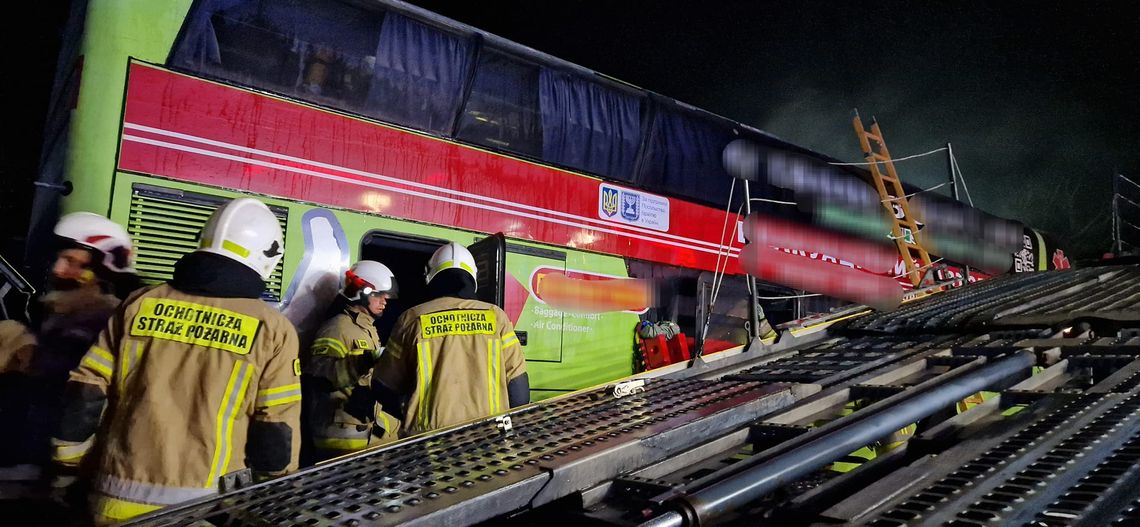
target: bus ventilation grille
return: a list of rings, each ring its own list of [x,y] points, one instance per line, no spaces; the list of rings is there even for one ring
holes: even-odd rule
[[[143,282],[149,284],[164,282],[172,277],[175,264],[181,256],[196,249],[199,234],[213,210],[227,202],[226,198],[140,184],[134,184],[132,190],[128,227],[136,252],[136,267]],[[279,301],[281,297],[283,277],[283,258],[268,280],[264,298],[270,301]],[[271,210],[276,214],[284,233],[287,226],[287,208],[270,206]]]

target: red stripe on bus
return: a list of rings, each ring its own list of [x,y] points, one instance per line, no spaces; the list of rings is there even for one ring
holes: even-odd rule
[[[131,69],[120,163],[121,169],[205,184],[483,232],[502,232],[514,238],[713,271],[718,260],[715,245],[725,219],[723,211],[670,198],[669,233],[682,240],[613,223],[595,224],[587,220],[598,220],[598,180],[321,110],[299,104],[134,63]],[[235,145],[354,171],[393,177],[409,183],[427,184],[453,191],[459,195],[405,187],[390,181],[380,181],[334,169],[236,151],[224,145]],[[475,195],[556,212],[522,210],[472,199]],[[446,198],[442,200],[365,187],[361,184],[381,185]],[[729,258],[728,273],[738,273],[736,258]],[[129,126],[139,126],[161,131],[153,134]],[[322,179],[304,171],[335,177]],[[152,145],[129,138],[146,138]],[[558,211],[580,219],[558,216]],[[495,209],[511,209],[511,215]]]

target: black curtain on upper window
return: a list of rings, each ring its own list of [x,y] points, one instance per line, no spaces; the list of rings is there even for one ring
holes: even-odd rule
[[[731,130],[699,115],[666,107],[658,107],[645,159],[640,168],[640,182],[656,191],[677,194],[721,209],[726,206],[732,178],[723,167],[722,154],[725,147],[734,137]]]
[[[427,131],[449,134],[471,66],[472,41],[439,30],[394,13],[388,13],[383,22],[375,56],[375,67],[364,113],[392,122]]]
[[[637,97],[581,78],[543,67],[539,77],[539,105],[542,122],[542,158],[549,162],[626,181],[632,180],[635,161],[641,138],[641,100]]]

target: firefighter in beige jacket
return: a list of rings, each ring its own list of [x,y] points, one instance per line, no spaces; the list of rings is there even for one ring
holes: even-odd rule
[[[50,463],[50,438],[59,424],[62,410],[62,398],[70,371],[76,367],[123,299],[139,287],[133,266],[131,237],[122,226],[105,217],[87,212],[73,212],[62,217],[53,229],[57,253],[46,280],[47,292],[28,304],[28,325],[12,320],[0,322],[0,373],[12,373],[1,380],[5,394],[3,418],[0,427],[8,432],[0,436],[0,455],[5,461],[45,467]]]
[[[378,262],[365,260],[357,263],[345,273],[345,280],[338,300],[344,307],[321,327],[309,349],[302,353],[302,367],[306,424],[318,461],[395,441],[398,437],[399,421],[381,411],[371,392],[370,381],[374,362],[383,350],[375,322],[383,313],[389,299],[396,298],[398,290],[394,275],[388,267]]]
[[[373,373],[373,390],[387,412],[403,416],[402,436],[408,436],[504,412],[508,409],[529,402],[529,383],[522,351],[509,317],[497,306],[474,299],[476,271],[475,260],[466,248],[450,242],[437,250],[430,261],[427,277],[429,294],[436,298],[405,311],[396,322],[388,347],[379,359]]]
[[[135,293],[124,302],[69,379],[63,423],[53,440],[54,460],[61,469],[83,466],[82,475],[92,477],[90,503],[96,524],[117,522],[170,505],[217,493],[220,478],[251,469],[255,478],[282,475],[296,468],[299,447],[300,375],[296,331],[283,316],[259,299],[265,282],[281,257],[282,232],[274,214],[257,199],[237,198],[216,211],[204,227],[199,249],[180,259],[171,282]]]

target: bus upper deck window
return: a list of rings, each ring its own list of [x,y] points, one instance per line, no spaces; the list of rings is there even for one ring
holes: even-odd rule
[[[460,117],[457,138],[492,148],[538,157],[542,154],[541,118],[538,107],[538,89],[539,67],[515,59],[505,54],[485,49],[480,55],[467,104]]]
[[[215,0],[195,3],[195,9],[188,16],[172,57],[172,65],[248,86],[352,111],[363,103],[369,87],[384,13],[332,0],[314,0],[303,2],[284,0]]]

